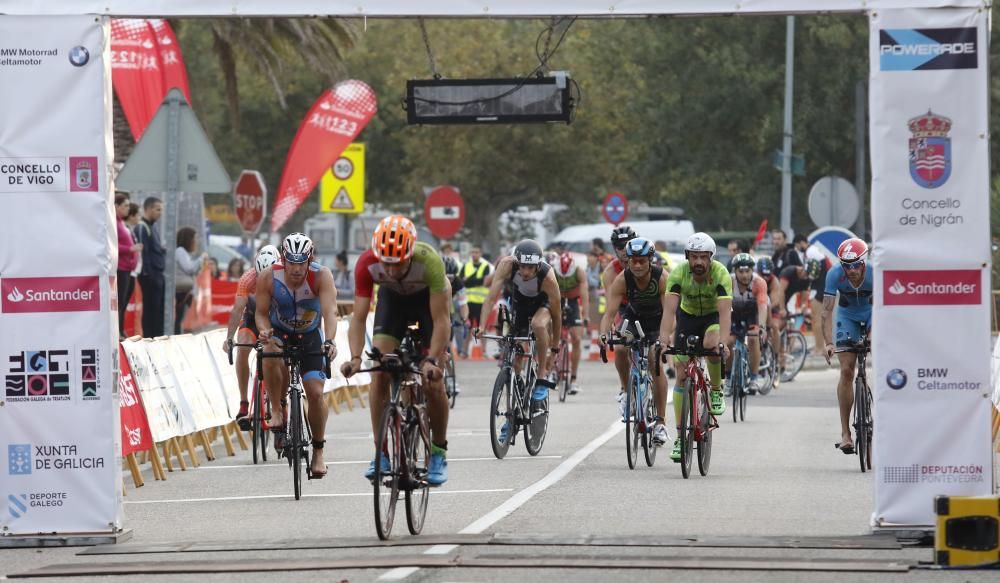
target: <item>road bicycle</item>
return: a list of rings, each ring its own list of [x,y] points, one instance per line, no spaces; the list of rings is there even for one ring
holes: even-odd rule
[[[785,325],[782,330],[779,339],[784,349],[784,360],[780,368],[780,382],[791,382],[803,367],[808,353],[808,346],[805,336],[801,331],[805,316],[801,314],[785,314]]]
[[[688,357],[685,365],[686,377],[683,396],[679,436],[681,440],[681,463],[682,476],[686,479],[690,476],[694,451],[694,444],[698,444],[697,455],[699,472],[703,476],[708,475],[711,458],[712,434],[718,427],[718,421],[710,412],[709,388],[702,362],[702,357],[717,356],[721,357],[724,351],[721,344],[715,349],[703,349],[701,337],[688,335],[682,348],[668,347],[662,351],[662,355],[675,355]],[[724,376],[725,367],[721,368]]]
[[[389,376],[390,396],[381,416],[376,438],[375,474],[372,479],[376,531],[380,539],[387,540],[391,534],[400,491],[404,493],[408,531],[415,536],[420,533],[425,521],[430,493],[430,485],[427,479],[431,457],[431,441],[427,405],[423,388],[423,378],[419,366],[423,356],[409,327],[395,353],[382,354],[376,347],[367,353],[375,365],[360,372],[382,372]]]
[[[860,471],[865,472],[871,469],[873,430],[872,403],[872,394],[867,380],[866,365],[867,355],[870,351],[870,342],[867,332],[867,324],[862,322],[861,327],[862,332],[859,341],[843,351],[857,354],[856,373],[854,384],[854,408],[855,452],[859,457]]]
[[[765,330],[760,337],[761,352],[760,361],[758,368],[758,379],[759,383],[758,392],[761,396],[769,394],[779,376],[777,361],[777,355],[774,347],[770,341],[770,334]]]
[[[570,337],[569,328],[564,320],[561,329],[561,334],[559,346],[559,352],[555,355],[553,371],[554,379],[558,388],[559,401],[563,403],[569,393],[571,382],[571,370]],[[562,299],[562,314],[567,313],[568,305],[568,299]]]
[[[505,457],[511,445],[515,443],[517,434],[523,429],[525,444],[528,454],[534,456],[540,452],[545,439],[548,425],[549,401],[547,395],[543,400],[535,401],[531,399],[536,377],[534,355],[535,339],[533,331],[526,336],[516,336],[511,332],[512,322],[509,311],[505,306],[501,306],[498,312],[497,326],[501,333],[497,335],[481,335],[485,339],[495,340],[500,348],[499,369],[492,392],[490,410],[490,433],[492,450],[498,459]]]
[[[734,422],[745,421],[745,417],[748,398],[750,371],[748,347],[745,341],[747,332],[745,330],[736,335],[736,340],[733,350],[733,356],[729,383],[732,393],[732,413]]]
[[[450,340],[448,349],[445,354],[442,369],[446,394],[449,401],[450,408],[454,408],[457,400],[458,392],[457,379],[455,371],[455,362],[453,353],[454,345]],[[452,319],[451,339],[453,340],[459,337],[456,333],[456,329],[463,329],[465,324],[458,320]]]
[[[254,464],[267,461],[267,448],[269,440],[269,432],[266,420],[270,418],[270,403],[263,386],[262,359],[255,358],[256,363],[251,400],[248,414],[252,436],[252,459]],[[247,347],[257,349],[257,343],[230,343],[231,347]],[[229,352],[229,363],[233,366],[233,348]]]
[[[635,321],[636,334],[629,330],[629,320],[624,319],[619,330],[606,339],[606,346],[621,346],[629,351],[630,372],[628,386],[625,396],[624,417],[628,468],[634,469],[637,462],[639,443],[641,441],[647,467],[653,467],[658,447],[653,444],[652,440],[656,417],[656,411],[652,393],[653,388],[648,359],[648,348],[654,341],[645,335],[639,322]],[[654,374],[658,376],[660,372],[659,360],[654,360]],[[606,349],[602,345],[600,354],[603,362],[607,363]]]

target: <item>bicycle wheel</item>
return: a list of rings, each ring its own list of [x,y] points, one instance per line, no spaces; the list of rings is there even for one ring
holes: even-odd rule
[[[642,432],[642,440],[645,460],[648,467],[653,467],[657,452],[659,448],[652,443],[652,434],[656,416],[655,405],[651,394],[652,390],[652,385],[647,379],[644,386],[644,405],[640,408],[644,412],[645,422],[645,431]]]
[[[870,427],[870,403],[866,394],[867,388],[859,374],[855,379],[854,395],[855,401],[854,409],[855,413],[855,450],[858,456],[860,468],[863,473],[870,469],[869,461],[871,456],[869,439]]]
[[[712,437],[711,425],[712,421],[709,409],[709,398],[707,389],[699,391],[698,408],[700,437],[698,441],[698,465],[699,471],[702,476],[707,476],[709,469],[711,457]]]
[[[506,367],[501,369],[496,378],[491,398],[490,417],[490,427],[491,447],[496,458],[501,460],[505,457],[517,428],[513,418],[511,389],[512,381],[511,370]],[[505,439],[500,441],[501,433],[505,433]]]
[[[759,395],[765,395],[769,394],[774,385],[777,375],[776,355],[773,348],[769,342],[762,346],[760,363],[758,373],[758,377],[760,380],[760,385],[758,391]]]
[[[407,413],[407,429],[404,435],[406,458],[405,466],[408,472],[409,480],[405,493],[405,503],[408,531],[415,536],[421,532],[426,514],[430,493],[427,478],[431,455],[431,446],[429,436],[428,422],[425,411],[416,407],[410,407]]]
[[[625,415],[625,436],[628,468],[634,469],[637,461],[639,441],[639,434],[643,425],[639,416],[640,409],[637,405],[638,389],[637,384],[638,378],[634,373],[630,375],[629,385],[626,392]]]
[[[264,458],[260,461],[266,461],[266,444],[264,440],[264,434],[261,403],[260,379],[255,376],[254,380],[251,407],[252,405],[251,417],[252,439],[252,458],[254,465],[258,464],[261,452]]]
[[[378,432],[375,464],[376,474],[372,481],[373,485],[374,511],[377,534],[381,540],[388,540],[392,529],[396,505],[399,497],[399,476],[402,452],[401,433],[401,421],[398,409],[390,402],[384,410],[380,423]],[[380,470],[387,465],[390,469],[388,474]]]
[[[784,366],[785,370],[781,375],[781,382],[791,382],[802,368],[805,362],[808,348],[804,334],[797,330],[791,330],[787,332],[786,340]]]
[[[294,494],[296,500],[301,499],[302,477],[302,468],[304,441],[302,426],[302,413],[301,394],[294,390],[289,393],[290,405],[288,427],[288,438],[286,442],[286,457],[292,470]]]
[[[542,448],[547,432],[549,408],[549,400],[548,396],[539,401],[534,401],[530,399],[531,395],[531,388],[526,389],[524,402],[528,403],[530,418],[529,422],[524,426],[525,440],[525,446],[528,453],[532,456],[538,455]]]
[[[681,465],[682,475],[685,479],[689,478],[691,470],[693,454],[694,434],[694,421],[693,410],[695,406],[692,398],[693,384],[690,378],[685,381],[685,391],[682,400],[682,409],[680,426],[681,452]]]
[[[445,379],[445,388],[450,401],[450,408],[454,408],[457,398],[457,379],[455,373],[455,366],[454,359],[450,353],[446,356]]]
[[[740,403],[744,394],[744,382],[745,378],[743,374],[742,357],[742,352],[737,349],[733,358],[731,376],[729,380],[732,396],[732,415],[734,423],[739,421],[739,415]]]
[[[872,394],[869,386],[864,381],[864,391],[866,407],[866,417],[868,421],[865,436],[865,441],[866,445],[864,458],[868,470],[872,470],[872,446],[874,426],[874,421],[872,411]]]
[[[745,421],[746,412],[749,394],[745,388],[741,391],[740,406],[740,421]],[[750,372],[748,363],[745,360],[742,368],[744,380],[749,379]],[[744,386],[748,386],[745,383]]]
[[[570,386],[570,358],[568,344],[562,343],[560,352],[558,357],[557,376],[559,384],[559,398],[560,402],[564,402],[568,394]]]

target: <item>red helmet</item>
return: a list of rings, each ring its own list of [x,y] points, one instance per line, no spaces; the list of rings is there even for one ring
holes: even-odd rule
[[[869,249],[867,244],[862,240],[858,238],[850,238],[840,244],[837,251],[837,255],[841,263],[847,264],[860,263],[865,263],[868,255]]]
[[[558,275],[561,277],[568,277],[575,268],[575,263],[573,257],[569,251],[564,251],[559,254],[558,263],[556,267]]]

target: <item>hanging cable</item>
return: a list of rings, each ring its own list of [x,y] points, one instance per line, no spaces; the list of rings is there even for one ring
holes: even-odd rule
[[[428,59],[430,69],[434,79],[440,79],[441,77],[437,70],[434,55],[430,43],[424,20],[423,18],[418,18],[420,28]]]

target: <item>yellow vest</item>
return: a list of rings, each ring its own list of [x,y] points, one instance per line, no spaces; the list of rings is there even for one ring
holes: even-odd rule
[[[489,289],[483,285],[478,287],[466,287],[467,302],[475,304],[483,304],[488,296]],[[471,261],[467,262],[463,267],[463,279],[470,277],[475,273],[477,278],[482,279],[485,275],[486,270],[489,268],[489,263],[482,259],[478,269],[473,265]]]

